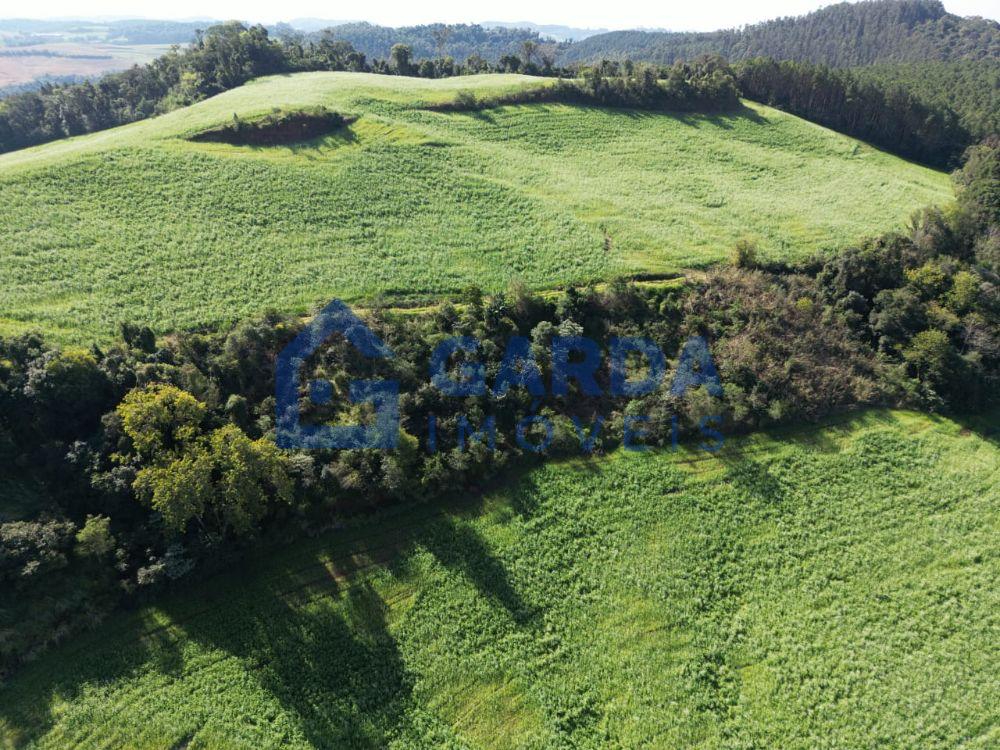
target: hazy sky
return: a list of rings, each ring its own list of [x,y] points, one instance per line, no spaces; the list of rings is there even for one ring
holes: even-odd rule
[[[281,2],[254,0],[173,0],[169,3],[134,0],[36,0],[25,4],[8,5],[0,11],[0,17],[28,17],[33,18],[115,16],[159,18],[203,18],[236,19],[269,23],[299,17],[364,20],[385,25],[405,25],[430,22],[527,21],[586,27],[626,28],[661,27],[676,30],[714,30],[787,15],[799,15],[829,4],[823,0],[660,0],[621,0],[611,3],[583,2],[579,0],[559,0],[544,2],[533,0],[506,0],[496,3],[477,3],[466,0],[378,0],[368,3],[340,3],[318,0],[285,0]],[[959,15],[978,15],[1000,20],[1000,0],[944,0],[945,8]]]

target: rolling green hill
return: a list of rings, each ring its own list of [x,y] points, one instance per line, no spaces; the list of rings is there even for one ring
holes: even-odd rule
[[[677,115],[548,104],[509,106],[476,112],[429,112],[423,105],[453,101],[459,90],[491,95],[549,83],[545,79],[499,75],[430,80],[348,73],[314,73],[266,78],[160,118],[0,156],[0,334],[40,329],[61,342],[105,339],[124,321],[149,324],[159,331],[232,322],[271,308],[301,311],[335,296],[354,301],[377,294],[410,301],[455,292],[473,283],[498,291],[517,278],[537,289],[637,272],[672,273],[722,260],[741,237],[758,241],[766,257],[800,258],[902,225],[915,208],[950,200],[949,178],[776,110],[750,103],[733,115]],[[320,104],[355,119],[346,129],[313,141],[289,146],[247,147],[191,142],[190,135],[229,122]]]
[[[607,459],[547,465],[480,499],[464,501],[448,512],[414,508],[327,535],[105,626],[101,630],[42,657],[0,689],[0,747],[340,748],[853,747],[989,748],[1000,740],[996,695],[998,614],[1000,454],[997,442],[953,422],[905,412],[872,412],[828,426],[731,441],[721,453],[618,454]]]

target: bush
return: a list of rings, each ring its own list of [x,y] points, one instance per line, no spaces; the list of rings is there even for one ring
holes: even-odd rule
[[[81,556],[86,557],[100,558],[108,554],[114,547],[115,542],[110,530],[110,519],[103,516],[88,516],[84,525],[76,534],[76,553]]]

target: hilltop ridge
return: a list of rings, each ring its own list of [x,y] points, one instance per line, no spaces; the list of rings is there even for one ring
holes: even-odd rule
[[[10,202],[0,221],[0,280],[7,291],[0,307],[0,331],[15,332],[39,328],[61,340],[90,340],[114,333],[126,317],[160,331],[230,322],[273,308],[304,311],[335,296],[354,301],[378,294],[401,301],[427,300],[458,292],[472,283],[497,292],[517,279],[536,289],[637,274],[673,274],[726,259],[737,240],[749,239],[772,259],[798,259],[903,225],[914,209],[951,200],[949,178],[777,110],[750,103],[730,114],[678,114],[549,103],[505,106],[478,111],[430,111],[427,105],[548,85],[546,79],[505,74],[430,80],[353,73],[311,73],[265,78],[162,117],[0,156],[0,187]],[[190,136],[222,124],[317,106],[354,120],[349,126],[302,144],[264,147],[191,142]]]

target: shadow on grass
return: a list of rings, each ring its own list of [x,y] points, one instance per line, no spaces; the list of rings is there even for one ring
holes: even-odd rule
[[[347,146],[358,143],[358,136],[348,124],[331,133],[300,141],[271,144],[233,144],[218,142],[204,142],[190,141],[211,148],[213,154],[237,153],[252,154],[256,156],[268,156],[277,154],[296,157],[309,161],[321,161],[329,154]]]
[[[87,685],[101,685],[126,680],[144,670],[149,663],[154,663],[167,674],[177,674],[183,661],[176,642],[165,630],[155,630],[142,638],[134,638],[113,648],[108,646],[109,639],[105,632],[114,630],[113,618],[105,626],[76,638],[73,643],[56,650],[38,662],[25,666],[13,682],[0,687],[0,746],[20,747],[30,744],[48,732],[57,722],[57,705],[77,699]],[[131,617],[130,613],[118,613],[122,617]]]
[[[592,110],[636,120],[665,116],[692,127],[698,128],[705,124],[728,130],[732,129],[735,121],[746,120],[756,124],[766,124],[768,120],[758,112],[742,103],[736,108],[726,111],[705,111],[628,107],[623,107],[566,101],[531,102],[499,101],[499,102],[478,108],[449,110],[443,110],[448,114],[455,114],[467,116],[485,123],[496,124],[496,119],[491,112],[506,107],[529,107],[549,114],[559,108],[571,107],[582,110]]]
[[[995,447],[1000,448],[1000,408],[983,413],[975,414],[960,414],[951,416],[961,426],[963,435],[974,435]]]
[[[772,473],[766,464],[759,462],[750,455],[736,453],[722,456],[721,460],[726,468],[724,479],[752,503],[768,508],[777,508],[784,504],[786,493],[785,489]]]
[[[345,588],[340,597],[312,601],[304,606],[293,606],[279,590],[260,591],[252,608],[191,623],[185,627],[187,637],[205,646],[236,656],[251,669],[258,684],[284,708],[307,741],[314,747],[379,749],[386,747],[404,719],[414,683],[387,625],[387,606],[368,582],[359,582]]]
[[[504,565],[473,527],[447,515],[417,527],[383,535],[359,550],[322,563],[304,576],[301,571],[275,576],[270,586],[256,587],[240,602],[229,601],[210,616],[184,625],[187,637],[210,649],[234,655],[251,668],[258,684],[281,704],[313,747],[382,749],[407,729],[407,710],[411,704],[414,678],[407,670],[397,644],[387,625],[389,608],[363,574],[368,568],[387,569],[401,577],[408,569],[412,550],[427,549],[443,567],[468,579],[485,599],[506,611],[519,627],[531,622],[536,616],[517,592]],[[297,576],[308,584],[294,586]]]
[[[290,152],[294,156],[309,160],[316,161],[329,150],[334,150],[357,143],[358,137],[349,124],[333,132],[321,135],[311,139],[301,141],[268,145],[245,145],[236,147],[260,154],[272,153],[277,150]]]
[[[448,570],[460,573],[471,582],[482,596],[492,603],[504,608],[517,625],[525,625],[534,620],[537,614],[519,595],[503,563],[495,556],[481,536],[471,526],[446,517],[443,521],[420,536],[417,542],[433,554],[437,561]]]
[[[405,728],[413,684],[387,622],[389,608],[363,574],[370,568],[406,571],[413,549],[426,549],[448,570],[467,578],[487,601],[506,611],[519,628],[534,620],[535,614],[518,593],[504,565],[472,526],[454,517],[429,514],[422,524],[409,521],[398,529],[379,529],[369,537],[336,552],[336,560],[320,555],[271,566],[248,578],[234,571],[165,598],[157,610],[149,610],[103,632],[90,633],[67,647],[55,650],[16,676],[15,682],[0,692],[0,727],[7,732],[2,742],[20,747],[42,737],[57,724],[65,709],[58,708],[79,698],[90,688],[109,690],[149,672],[164,677],[153,681],[159,686],[187,678],[190,644],[198,644],[199,664],[207,653],[213,663],[234,656],[257,684],[281,705],[299,732],[312,746],[338,748],[383,748]],[[177,727],[179,743],[198,738],[199,726]],[[483,508],[476,503],[466,503],[465,512]]]

